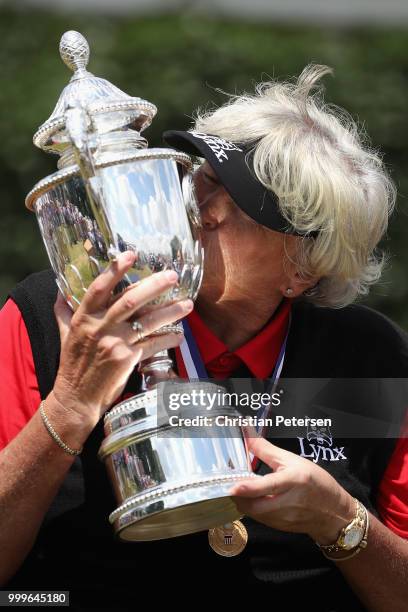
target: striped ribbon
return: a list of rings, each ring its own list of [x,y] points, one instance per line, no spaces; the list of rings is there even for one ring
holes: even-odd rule
[[[182,322],[184,330],[184,339],[180,347],[180,356],[176,352],[176,357],[181,356],[181,360],[177,357],[177,363],[180,377],[186,377],[190,380],[205,379],[209,378],[202,358],[188,322],[185,318]],[[280,378],[284,363],[287,341],[290,329],[291,317],[289,317],[288,329],[280,350],[271,378],[270,383],[266,392],[272,395],[275,391]],[[257,414],[257,420],[267,418],[270,411],[270,405],[260,409]],[[250,453],[252,467],[255,471],[259,460]],[[257,433],[264,437],[266,428],[257,427]]]

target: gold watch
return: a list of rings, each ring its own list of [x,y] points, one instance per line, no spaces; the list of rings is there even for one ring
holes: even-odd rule
[[[368,524],[368,512],[362,503],[355,499],[356,507],[356,514],[353,520],[341,530],[337,539],[332,545],[321,545],[316,543],[325,555],[327,554],[336,553],[343,551],[349,551],[355,549],[359,550],[367,546]]]

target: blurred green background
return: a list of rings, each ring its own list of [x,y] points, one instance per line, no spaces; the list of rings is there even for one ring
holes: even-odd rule
[[[68,29],[80,30],[87,38],[91,47],[90,71],[106,78],[130,94],[145,98],[158,106],[160,112],[146,133],[151,146],[160,144],[162,131],[169,128],[187,129],[191,124],[191,116],[197,107],[223,103],[225,97],[217,88],[230,92],[253,89],[255,83],[273,76],[287,78],[298,74],[308,62],[326,63],[335,69],[335,78],[326,78],[326,101],[345,107],[368,133],[375,147],[380,148],[399,191],[398,203],[384,247],[389,254],[388,268],[382,280],[364,301],[389,316],[408,330],[408,213],[407,195],[408,191],[408,124],[406,106],[408,95],[408,29],[344,28],[276,25],[216,19],[187,13],[163,16],[137,17],[70,16],[35,10],[16,10],[11,6],[0,8],[0,56],[1,76],[0,99],[1,213],[0,270],[0,296],[3,300],[16,282],[32,272],[47,267],[47,260],[34,215],[24,208],[24,198],[35,182],[56,169],[56,158],[34,148],[31,137],[37,128],[50,114],[70,74],[59,58],[58,45],[61,34]]]

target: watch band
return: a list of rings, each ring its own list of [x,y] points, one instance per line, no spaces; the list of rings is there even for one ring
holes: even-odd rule
[[[353,551],[353,553],[347,557],[350,558],[359,552],[360,548],[365,548],[367,544],[369,518],[367,510],[359,500],[355,499],[356,507],[356,514],[352,521],[341,530],[339,535],[335,542],[329,545],[321,545],[316,542],[316,543],[326,557],[334,553],[349,551]],[[345,557],[341,557],[342,560],[347,558]],[[356,541],[354,538],[360,538]],[[350,542],[347,541],[349,538]]]
[[[349,554],[345,556],[344,555],[338,556],[331,556],[322,549],[322,554],[328,559],[332,561],[339,562],[348,560],[356,556],[363,549],[367,546],[367,542],[369,526],[369,515],[366,509],[367,517],[366,527],[363,538],[358,546]]]

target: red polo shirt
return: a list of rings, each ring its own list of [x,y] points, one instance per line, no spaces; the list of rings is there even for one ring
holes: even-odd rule
[[[41,401],[29,337],[21,313],[13,301],[9,300],[0,312],[0,379],[1,383],[0,406],[0,450],[4,447],[18,434],[38,408]],[[243,362],[256,378],[265,378],[270,375],[276,363],[287,329],[291,301],[284,301],[271,320],[254,338],[232,352],[212,333],[194,310],[189,316],[188,320],[208,373],[213,377],[226,378]],[[408,539],[408,437],[401,437],[396,446],[380,485],[377,506],[381,518],[384,524],[401,537]],[[185,371],[180,366],[179,375],[186,375]],[[180,354],[176,359],[180,364]]]
[[[233,352],[229,351],[227,347],[204,323],[195,310],[188,317],[188,322],[206,369],[210,377],[221,380],[229,377],[243,362],[255,378],[266,379],[272,374],[288,329],[290,309],[290,301],[284,299],[271,321],[254,337]],[[187,374],[178,349],[176,355],[178,369],[180,376],[187,379]]]

